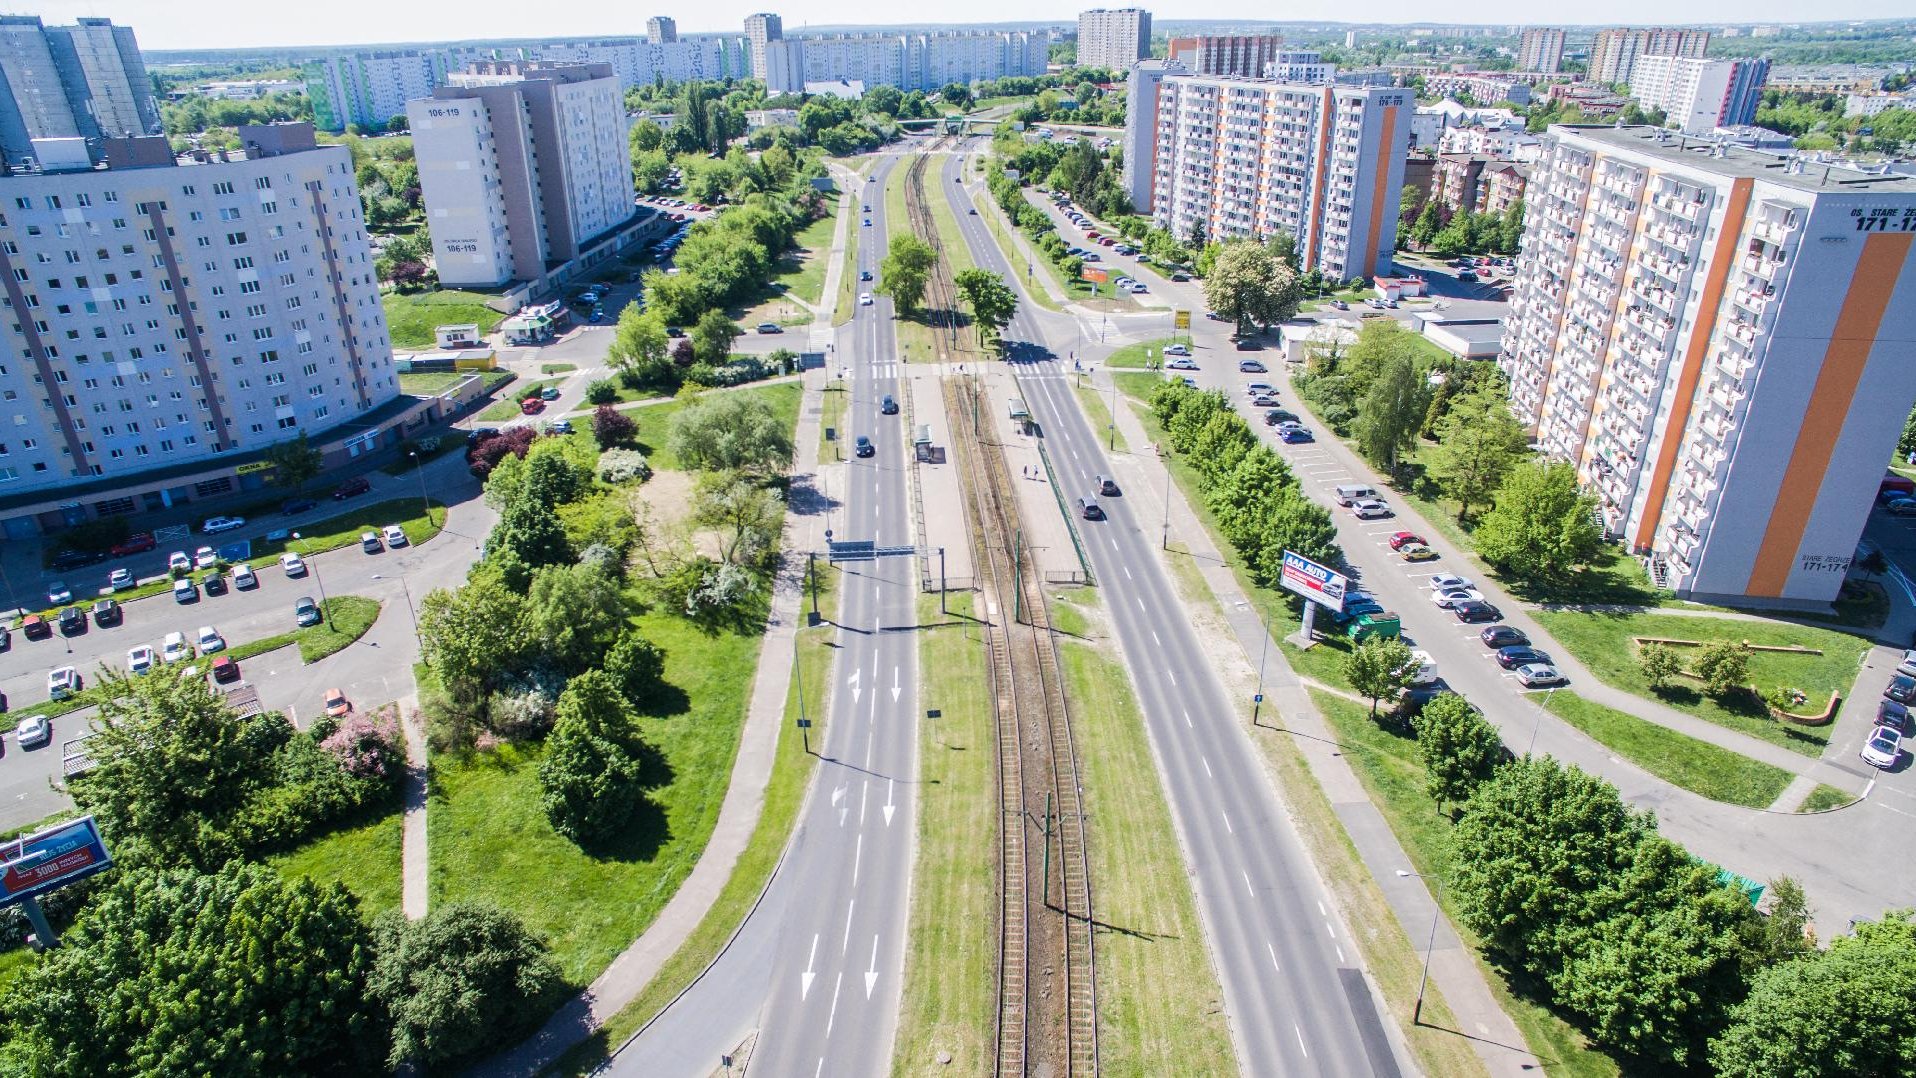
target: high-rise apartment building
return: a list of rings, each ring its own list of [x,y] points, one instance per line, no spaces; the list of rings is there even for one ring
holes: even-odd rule
[[[770,13],[759,13],[746,16],[744,26],[749,46],[752,77],[762,80],[766,78],[766,47],[768,43],[782,39],[782,20],[779,15]]]
[[[1337,65],[1323,61],[1320,53],[1313,50],[1282,49],[1275,52],[1261,70],[1255,73],[1260,77],[1282,82],[1313,84],[1322,84],[1340,80]],[[1382,85],[1392,85],[1395,80],[1385,79]]]
[[[47,27],[35,16],[0,16],[0,153],[12,165],[32,155],[32,140],[77,137],[97,140],[104,137],[160,133],[159,109],[132,29],[102,18],[80,18],[75,25]]]
[[[513,281],[538,281],[634,216],[633,185],[622,90],[607,64],[556,65],[536,63],[478,63],[452,77],[432,97],[410,103],[407,109],[439,278],[446,285],[494,287]]]
[[[12,420],[0,433],[0,531],[9,537],[238,489],[235,471],[195,478],[180,466],[257,460],[260,450],[303,433],[322,444],[328,431],[364,421],[399,393],[351,157],[344,146],[316,146],[310,124],[240,128],[243,149],[200,163],[176,161],[163,135],[103,139],[104,166],[43,144],[39,166],[0,179],[0,275],[10,317],[0,321],[0,391]],[[167,468],[141,491],[142,473]]]
[[[1273,62],[1283,47],[1283,39],[1280,35],[1256,34],[1252,35],[1203,35],[1175,38],[1169,42],[1168,57],[1195,74],[1247,77],[1263,77],[1266,66]]]
[[[647,19],[646,36],[649,42],[656,44],[671,44],[679,40],[675,19],[664,16],[654,16]]]
[[[868,86],[887,85],[906,90],[932,91],[953,83],[967,84],[975,80],[1044,74],[1048,60],[1048,40],[1045,34],[1019,31],[946,31],[903,34],[832,34],[788,38],[767,43],[764,80],[771,93],[802,92],[807,83],[854,81]]]
[[[1521,39],[1517,59],[1517,70],[1553,74],[1560,70],[1565,41],[1565,31],[1559,28],[1533,28],[1524,29]]]
[[[1114,72],[1124,71],[1137,61],[1150,56],[1151,14],[1143,9],[1125,8],[1121,9],[1094,9],[1081,12],[1078,19],[1077,62],[1079,67],[1108,69]]]
[[[436,50],[406,50],[339,54],[306,66],[303,72],[308,96],[314,108],[316,125],[326,131],[341,132],[354,125],[371,130],[384,130],[394,117],[407,114],[407,102],[429,96],[445,79],[448,69],[448,55]]]
[[[1645,55],[1636,59],[1630,80],[1631,93],[1643,108],[1659,108],[1685,132],[1703,134],[1721,127],[1753,124],[1769,68],[1767,59],[1727,59],[1709,60],[1663,55]]]
[[[678,81],[740,79],[751,77],[749,48],[743,35],[703,35],[662,42],[632,38],[545,42],[530,50],[532,59],[561,64],[609,64],[623,89]]]
[[[1137,208],[1180,237],[1201,235],[1209,239],[1289,233],[1297,239],[1302,264],[1341,279],[1387,272],[1391,264],[1414,96],[1406,89],[1312,85],[1185,74],[1153,60],[1136,66],[1125,139],[1127,175]],[[1149,141],[1149,173],[1141,157]]]
[[[1546,453],[1572,463],[1600,503],[1607,532],[1650,557],[1654,576],[1686,598],[1757,598],[1767,605],[1828,603],[1837,593],[1916,391],[1907,349],[1916,332],[1916,178],[1855,173],[1645,127],[1552,127],[1549,150],[1533,169],[1526,195],[1526,229],[1500,364],[1510,376],[1512,403]]]
[[[1604,84],[1629,84],[1637,57],[1663,55],[1700,59],[1705,56],[1710,39],[1710,31],[1666,28],[1637,29],[1613,28],[1599,31],[1593,40],[1588,65],[1588,76],[1591,81]]]

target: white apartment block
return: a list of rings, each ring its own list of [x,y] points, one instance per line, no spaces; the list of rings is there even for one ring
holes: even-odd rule
[[[1770,64],[1765,59],[1707,60],[1665,55],[1649,55],[1636,58],[1630,82],[1632,96],[1645,108],[1662,108],[1670,121],[1689,134],[1705,134],[1717,128],[1753,124]]]
[[[1684,597],[1812,606],[1835,598],[1916,391],[1907,351],[1916,334],[1916,178],[1858,174],[1645,127],[1557,127],[1527,187],[1525,236],[1500,361],[1511,380],[1512,404],[1547,454],[1571,462],[1599,501],[1607,532],[1650,559],[1654,576]]]
[[[1661,55],[1701,59],[1705,57],[1710,39],[1710,31],[1663,28],[1640,29],[1613,28],[1599,31],[1595,36],[1589,55],[1588,76],[1590,81],[1601,84],[1627,84],[1631,82],[1635,62],[1639,57]]]
[[[428,96],[446,79],[448,55],[432,49],[341,54],[307,66],[303,73],[318,128],[340,133],[352,125],[381,130],[396,116],[407,114],[407,102]]]
[[[865,86],[886,85],[905,90],[933,91],[953,83],[968,84],[976,80],[1045,74],[1049,42],[1043,33],[991,31],[956,31],[906,34],[852,34],[804,36],[768,42],[765,49],[765,81],[771,93],[802,92],[808,83],[857,82]]]
[[[767,76],[766,48],[769,42],[782,39],[782,20],[780,16],[770,13],[758,13],[745,17],[744,26],[749,46],[750,69],[752,77],[764,80]]]
[[[1444,97],[1468,96],[1479,105],[1494,105],[1505,100],[1519,106],[1528,106],[1532,97],[1532,87],[1523,79],[1482,72],[1460,72],[1427,75],[1425,79],[1425,91],[1433,96]]]
[[[1316,85],[1326,84],[1336,81],[1338,76],[1337,65],[1323,61],[1319,52],[1308,50],[1278,50],[1257,74],[1276,81]]]
[[[663,16],[649,17],[646,24],[646,37],[649,42],[656,44],[669,44],[679,41],[675,18]]]
[[[1863,94],[1851,93],[1847,95],[1844,116],[1849,117],[1866,117],[1875,116],[1891,109],[1905,108],[1910,107],[1913,99],[1909,95],[1883,93]]]
[[[456,73],[432,97],[412,102],[407,109],[440,282],[450,286],[497,287],[511,281],[540,281],[557,265],[577,258],[590,243],[634,217],[633,183],[622,91],[609,66],[493,63]]]
[[[1155,98],[1135,91],[1127,115],[1127,168],[1132,167],[1130,149],[1151,134],[1149,200],[1137,202],[1138,209],[1181,238],[1200,233],[1208,239],[1268,236],[1283,230],[1298,239],[1302,263],[1340,280],[1386,272],[1391,267],[1414,97],[1407,89],[1310,85],[1163,72],[1138,80],[1158,83]],[[1154,70],[1143,63],[1135,71]]]
[[[1517,68],[1522,71],[1554,74],[1560,70],[1565,41],[1565,31],[1559,28],[1527,28],[1523,32],[1517,57]]]
[[[749,43],[740,35],[711,35],[679,39],[674,31],[672,40],[609,39],[541,44],[535,51],[537,60],[566,64],[605,64],[611,67],[622,89],[689,80],[715,81],[751,77]]]
[[[37,16],[0,16],[0,154],[15,165],[32,154],[31,141],[38,139],[156,134],[161,131],[158,107],[133,31],[103,18],[81,18],[72,26],[45,26]]]
[[[1114,72],[1124,71],[1137,61],[1150,56],[1151,28],[1150,12],[1137,8],[1095,9],[1081,12],[1078,19],[1077,52],[1077,66],[1108,69]]]
[[[0,319],[0,392],[8,417],[0,426],[0,519],[8,538],[36,534],[44,522],[31,513],[11,517],[37,493],[69,504],[67,522],[142,509],[124,489],[149,471],[237,458],[306,432],[317,444],[328,430],[359,422],[398,396],[390,345],[350,156],[343,146],[315,146],[310,124],[240,129],[245,149],[209,163],[176,162],[163,136],[107,139],[105,167],[15,173],[0,180],[0,271],[9,318]],[[197,491],[201,497],[233,488],[232,472]],[[164,492],[154,490],[145,507],[160,505]]]

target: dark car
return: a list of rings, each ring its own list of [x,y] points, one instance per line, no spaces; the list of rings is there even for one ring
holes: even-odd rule
[[[1882,695],[1888,699],[1907,706],[1916,702],[1916,679],[1905,675],[1898,675],[1893,677]]]
[[[292,498],[284,501],[281,506],[281,513],[288,515],[294,515],[312,510],[318,504],[316,500],[309,498]]]
[[[77,606],[68,606],[61,610],[58,617],[59,627],[63,635],[73,635],[85,631],[87,624],[87,616],[85,610]]]
[[[216,573],[205,578],[202,583],[205,593],[210,596],[222,595],[228,592],[228,579],[224,575]]]
[[[334,489],[331,496],[335,501],[343,500],[370,491],[370,481],[364,477],[355,477],[344,482]]]
[[[1908,734],[1910,730],[1910,709],[1904,705],[1892,700],[1884,699],[1880,701],[1875,722],[1877,726],[1889,726],[1901,734]]]
[[[1553,665],[1553,659],[1546,653],[1528,646],[1517,645],[1500,648],[1495,654],[1495,658],[1500,667],[1506,670],[1514,669],[1519,666],[1535,664]]]
[[[93,607],[93,619],[96,624],[103,627],[119,624],[123,618],[122,608],[118,601],[110,598],[104,598],[96,601]]]
[[[1236,340],[1234,346],[1236,350],[1243,351],[1258,351],[1262,349],[1262,343],[1254,337],[1243,337]]]
[[[1083,519],[1090,520],[1102,520],[1106,518],[1104,512],[1094,497],[1082,497],[1077,499]]]
[[[881,414],[888,415],[898,414],[900,408],[892,395],[884,395],[881,401]]]
[[[1280,440],[1288,444],[1310,443],[1314,441],[1314,437],[1309,430],[1300,426],[1290,426],[1279,431]]]
[[[1171,274],[1170,280],[1179,283],[1188,282],[1190,279],[1189,275],[1181,272]]]
[[[80,550],[70,549],[59,552],[51,560],[51,567],[55,569],[68,569],[92,565],[105,561],[108,556],[105,552],[94,550]]]
[[[1480,632],[1480,639],[1488,648],[1499,649],[1515,646],[1527,646],[1530,642],[1526,634],[1512,627],[1503,625],[1492,625]]]
[[[115,556],[122,556],[151,551],[156,548],[156,541],[151,532],[140,532],[129,536],[119,543],[113,545],[110,552]]]
[[[1283,423],[1293,423],[1300,422],[1300,418],[1296,414],[1281,408],[1269,410],[1264,417],[1264,423],[1268,426],[1276,426]]]
[[[216,682],[224,683],[238,680],[241,672],[236,661],[230,655],[220,655],[213,659],[211,666],[211,674]]]
[[[875,455],[875,447],[868,436],[860,435],[855,438],[854,447],[856,457],[870,457]]]
[[[873,280],[873,274],[868,269],[860,272],[859,280],[862,282],[869,282]]]
[[[1455,604],[1452,608],[1457,620],[1463,623],[1480,623],[1500,620],[1502,614],[1495,606],[1479,601],[1465,601]]]
[[[1096,477],[1098,485],[1098,492],[1100,496],[1111,497],[1118,497],[1121,493],[1118,485],[1111,477],[1100,475]]]

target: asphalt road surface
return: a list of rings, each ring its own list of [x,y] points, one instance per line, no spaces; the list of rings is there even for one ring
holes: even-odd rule
[[[915,815],[917,676],[915,635],[887,630],[915,624],[916,575],[911,558],[893,557],[844,565],[829,724],[812,745],[822,758],[791,845],[768,890],[731,945],[693,987],[614,1056],[607,1073],[650,1077],[707,1075],[756,1028],[750,1066],[756,1075],[879,1075],[890,1070],[902,978]],[[852,372],[852,396],[841,437],[847,461],[830,522],[834,540],[873,540],[881,546],[910,546],[906,475],[910,438],[902,415],[879,415],[881,398],[900,395],[890,299],[879,295],[839,330],[835,361]],[[896,159],[881,160],[863,195],[874,223],[859,245],[857,269],[876,273],[884,251],[872,237],[886,235],[882,190]],[[861,433],[873,439],[874,456],[855,459],[850,442]]]
[[[1159,522],[1139,520],[1122,497],[1101,499],[1109,519],[1099,522],[1075,521],[1117,630],[1188,860],[1214,962],[1219,971],[1242,1073],[1390,1076],[1402,1072],[1380,1004],[1363,974],[1358,952],[1271,787],[1227,694],[1199,641],[1155,551]],[[1091,428],[1069,386],[1069,365],[1059,360],[1075,344],[1077,327],[1067,316],[1046,316],[1027,299],[1004,336],[1026,400],[1067,497],[1092,492],[1094,475],[1114,473],[1103,452],[1103,432]],[[953,157],[942,184],[975,261],[1023,289],[967,198]]]

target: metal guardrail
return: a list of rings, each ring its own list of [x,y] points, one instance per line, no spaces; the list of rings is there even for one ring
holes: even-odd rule
[[[1082,570],[1082,583],[1088,586],[1095,586],[1095,578],[1073,516],[1056,479],[1055,472],[1042,438],[1038,438],[1036,442],[1049,485],[1052,491]]]

